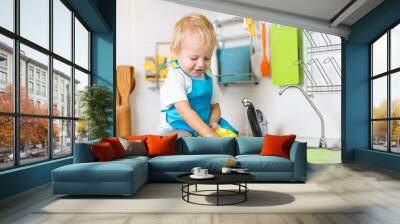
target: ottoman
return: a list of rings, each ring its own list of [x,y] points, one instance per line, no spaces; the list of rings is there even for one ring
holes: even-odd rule
[[[53,187],[53,193],[56,194],[81,195],[131,195],[137,191],[141,186],[147,182],[148,178],[148,168],[147,159],[129,158],[123,158],[125,159],[103,162],[76,163],[57,168],[52,171]]]

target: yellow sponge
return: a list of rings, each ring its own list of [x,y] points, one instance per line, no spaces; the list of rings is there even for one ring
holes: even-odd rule
[[[216,134],[220,137],[232,137],[237,138],[237,134],[236,134],[232,131],[228,129],[226,129],[219,127],[220,128],[216,129]]]

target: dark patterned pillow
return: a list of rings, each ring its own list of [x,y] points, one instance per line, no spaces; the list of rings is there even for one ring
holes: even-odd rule
[[[128,157],[128,155],[146,156],[147,154],[147,150],[144,142],[140,140],[128,140],[124,138],[119,137],[119,139],[122,145],[126,151]]]

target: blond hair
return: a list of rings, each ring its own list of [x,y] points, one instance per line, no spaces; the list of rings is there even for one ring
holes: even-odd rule
[[[196,13],[190,13],[181,18],[175,25],[173,30],[171,44],[171,50],[175,51],[175,53],[179,53],[181,49],[181,44],[186,35],[192,35],[196,36],[200,40],[202,40],[204,44],[206,44],[209,49],[213,50],[217,43],[216,36],[213,25],[204,15]]]

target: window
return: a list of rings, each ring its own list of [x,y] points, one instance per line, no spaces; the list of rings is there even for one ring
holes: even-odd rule
[[[14,15],[14,0],[1,0],[0,3],[0,26],[11,31],[15,30],[14,29],[13,19]]]
[[[6,68],[7,66],[7,56],[2,54],[0,54],[0,67]]]
[[[54,149],[53,152],[53,157],[60,157],[65,155],[69,155],[73,152],[71,152],[72,138],[72,121],[70,120],[65,120],[55,119],[57,120],[53,120],[53,126],[58,128],[54,130],[55,136],[56,136],[53,140]]]
[[[4,89],[7,84],[7,72],[8,68],[7,63],[7,56],[4,54],[0,53],[0,85],[3,85],[1,86],[0,86],[3,90],[4,92]]]
[[[59,0],[53,0],[53,11],[54,19],[53,17],[54,28],[53,32],[54,38],[54,52],[59,55],[71,61],[71,55],[72,41],[71,43],[72,35],[72,25],[71,21],[72,17],[72,12]]]
[[[34,79],[34,74],[33,67],[31,66],[29,66],[29,72],[28,70],[29,79],[32,80]]]
[[[400,58],[400,23],[398,25],[388,30],[370,45],[371,59],[371,76],[370,78],[371,86],[371,149],[395,153],[400,153]]]
[[[46,86],[43,86],[42,84],[42,96],[46,97]]]
[[[28,84],[28,90],[29,94],[33,94],[34,92],[34,85],[32,81],[29,81]]]
[[[0,83],[6,82],[8,88],[0,88],[0,170],[15,168],[20,166],[72,155],[76,135],[81,139],[87,139],[86,125],[75,126],[79,123],[79,113],[74,113],[76,102],[79,98],[78,94],[83,86],[88,86],[91,74],[90,67],[90,32],[85,24],[76,16],[67,1],[57,0],[0,0],[0,63]],[[19,86],[15,89],[14,76],[19,80]],[[19,57],[19,62],[13,59]],[[20,22],[14,24],[14,20]],[[75,90],[74,86],[80,88]],[[16,89],[19,93],[15,94]],[[18,130],[15,134],[14,129]]]
[[[0,116],[2,112],[6,112],[10,113],[14,112],[14,80],[13,76],[14,76],[13,70],[11,65],[12,59],[14,56],[13,52],[14,50],[14,46],[13,39],[9,38],[4,35],[0,34],[0,57],[2,58],[0,62],[1,66],[0,67],[0,114]],[[4,2],[0,1],[0,22],[4,15],[1,15],[3,12],[3,8],[1,8]],[[7,63],[4,59],[10,59]],[[11,143],[6,143],[6,145],[11,145]],[[0,170],[1,168],[1,159],[0,161]],[[0,139],[2,137],[0,132]],[[0,148],[2,147],[0,143]]]
[[[21,117],[20,120],[20,124],[19,128],[20,132],[19,140],[20,144],[19,151],[20,161],[21,165],[32,163],[34,161],[38,162],[39,161],[47,160],[49,157],[48,152],[49,152],[48,148],[49,146],[47,138],[48,128],[48,119],[41,118],[25,117]],[[32,133],[36,133],[34,138],[32,138]],[[40,101],[37,101],[36,104],[40,105]]]
[[[49,0],[34,0],[36,1],[28,0],[20,0],[20,32],[22,36],[43,47],[47,49],[49,48],[49,13],[44,13],[49,11]]]
[[[400,41],[399,43],[400,37],[400,24],[398,25],[390,31],[391,38],[391,42],[390,45],[391,49],[390,53],[391,53],[390,57],[391,61],[391,69],[395,69],[400,67]]]
[[[79,20],[75,18],[75,41],[76,39],[75,48],[75,60],[77,64],[86,69],[90,68],[89,67],[89,33]]]
[[[10,168],[14,166],[14,140],[13,142],[14,136],[14,128],[13,117],[11,116],[6,116],[0,115],[0,122],[1,126],[0,131],[0,136],[2,136],[1,140],[0,141],[0,169],[5,169]]]
[[[40,81],[40,70],[37,69],[36,72],[36,80],[39,81]]]
[[[76,70],[75,73],[75,116],[78,117],[79,117],[81,113],[81,109],[79,106],[80,99],[79,98],[81,90],[82,92],[85,88],[85,87],[89,85],[89,75],[80,71]]]
[[[53,62],[54,65],[53,76],[54,79],[53,88],[55,94],[53,96],[53,105],[55,102],[55,104],[59,103],[58,98],[60,93],[60,99],[63,104],[64,102],[64,96],[67,95],[67,96],[72,94],[71,90],[69,89],[65,89],[65,84],[68,83],[72,84],[72,70],[71,66],[69,66],[59,61],[54,59]],[[63,116],[72,116],[72,108],[68,107],[65,112],[67,114],[63,114]],[[53,114],[58,114],[60,113],[59,108],[55,105],[52,106],[57,109],[53,110]],[[72,98],[70,99],[66,99],[72,101]],[[72,102],[67,103],[72,104]]]
[[[36,95],[38,95],[39,97],[40,93],[40,84],[36,84]]]
[[[5,72],[1,71],[0,72],[0,84],[5,85],[7,84],[7,74]]]

